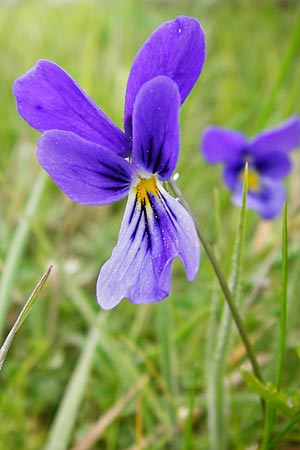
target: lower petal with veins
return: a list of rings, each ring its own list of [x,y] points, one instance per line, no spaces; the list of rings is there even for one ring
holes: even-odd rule
[[[200,257],[199,242],[195,226],[192,217],[178,201],[169,195],[154,177],[144,182],[142,181],[131,188],[117,244],[113,251],[110,259],[105,263],[100,272],[97,285],[97,297],[99,305],[105,309],[112,309],[126,296],[133,303],[149,303],[163,300],[169,294],[171,279],[171,264],[173,259],[178,256],[183,262],[187,276],[190,281],[194,278],[198,270]]]

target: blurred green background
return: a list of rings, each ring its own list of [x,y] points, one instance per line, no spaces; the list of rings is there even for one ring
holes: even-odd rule
[[[30,68],[41,58],[55,61],[71,74],[102,109],[121,127],[127,78],[135,54],[154,29],[164,22],[182,14],[197,17],[206,33],[207,57],[201,77],[181,110],[181,152],[178,168],[180,185],[221,260],[224,273],[229,276],[239,211],[230,202],[230,194],[222,185],[220,167],[206,165],[199,155],[200,136],[206,125],[213,124],[240,129],[250,136],[264,127],[273,126],[300,110],[300,40],[299,1],[193,0],[28,1],[0,1],[0,200],[1,340],[8,333],[26,299],[49,264],[54,264],[53,272],[40,298],[17,335],[0,375],[0,448],[5,450],[124,449],[213,449],[208,420],[207,372],[214,357],[216,334],[211,333],[211,323],[218,329],[224,302],[211,268],[203,250],[201,267],[195,283],[188,283],[182,265],[175,260],[171,295],[161,304],[135,306],[126,300],[110,312],[99,310],[95,298],[95,284],[100,267],[109,257],[117,239],[126,201],[107,207],[83,207],[68,200],[41,170],[35,158],[35,144],[39,134],[28,126],[17,114],[11,88],[13,81]],[[262,223],[254,212],[248,211],[240,292],[240,308],[266,379],[273,382],[274,363],[277,347],[281,268],[281,217],[271,223]],[[261,412],[258,397],[245,386],[238,371],[246,355],[233,326],[224,370],[226,435],[224,449],[254,449],[262,434]],[[300,323],[299,304],[300,249],[299,240],[299,155],[294,154],[295,168],[288,181],[289,266],[287,354],[284,371],[284,393],[300,405],[299,370]],[[289,447],[283,443],[279,448],[300,448],[300,428],[296,426],[284,439],[299,446]],[[98,419],[97,439],[88,445],[86,434]],[[274,428],[279,431],[286,422],[281,415]],[[74,446],[84,436],[86,447]]]

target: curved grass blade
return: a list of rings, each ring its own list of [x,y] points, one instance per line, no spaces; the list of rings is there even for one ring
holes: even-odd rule
[[[0,339],[2,335],[7,312],[9,307],[11,287],[14,281],[21,256],[29,235],[30,227],[30,220],[34,215],[37,209],[46,185],[47,177],[46,173],[40,172],[37,177],[32,189],[27,203],[25,207],[24,215],[17,226],[12,239],[6,260],[4,263],[0,284]]]
[[[8,351],[16,334],[18,330],[21,326],[34,304],[38,297],[38,295],[43,288],[52,270],[52,266],[49,266],[44,274],[37,284],[32,293],[26,302],[11,330],[5,340],[0,350],[0,372],[4,362]]]

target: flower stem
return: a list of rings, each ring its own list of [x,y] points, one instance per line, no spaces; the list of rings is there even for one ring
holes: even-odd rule
[[[226,301],[230,309],[232,316],[245,347],[249,357],[252,366],[253,372],[259,381],[263,382],[263,378],[253,349],[244,326],[242,319],[234,302],[233,297],[221,268],[208,241],[204,232],[196,222],[196,227],[199,239],[204,248],[219,282]],[[170,179],[168,182],[174,193],[178,198],[184,207],[194,216],[188,203],[174,179]]]

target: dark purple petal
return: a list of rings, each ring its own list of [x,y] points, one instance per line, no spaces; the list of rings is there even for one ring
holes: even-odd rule
[[[145,303],[161,301],[169,294],[171,278],[171,264],[176,255],[180,257],[184,264],[188,279],[192,280],[198,271],[200,254],[199,249],[199,243],[193,219],[185,209],[160,186],[153,181],[148,180],[152,187],[142,199],[138,191],[138,186],[131,191],[122,223],[117,245],[113,251],[110,259],[105,263],[100,272],[97,284],[97,297],[99,305],[106,310],[115,307],[126,296],[133,304]],[[157,186],[157,190],[152,186]],[[140,189],[144,191],[144,187]]]
[[[133,163],[149,173],[158,174],[162,180],[167,180],[171,175],[177,163],[179,148],[179,118],[180,98],[177,86],[171,79],[163,76],[159,76],[149,81],[142,86],[137,96],[133,112],[133,142],[132,159]]]
[[[206,128],[204,132],[201,145],[204,158],[209,163],[227,163],[234,164],[243,160],[243,156],[247,150],[248,144],[245,136],[241,133],[214,126]]]
[[[133,108],[136,96],[142,85],[149,80],[159,75],[169,76],[177,85],[181,96],[181,102],[182,104],[189,93],[200,75],[205,58],[205,37],[199,23],[195,18],[181,16],[173,20],[165,23],[154,31],[138,52],[132,66],[127,85],[125,104],[125,129],[128,135],[131,135],[132,129],[132,116]]]
[[[72,132],[57,130],[51,130],[45,132],[38,141],[37,154],[38,159],[43,168],[47,171],[52,179],[65,194],[76,202],[89,205],[102,205],[112,203],[125,197],[128,193],[131,181],[135,175],[134,168],[129,162],[107,149],[84,139]]]
[[[268,130],[258,134],[251,140],[250,147],[251,154],[256,155],[260,155],[267,154],[273,151],[283,151],[285,152],[290,151],[300,146],[300,117],[296,116],[292,117],[275,128]]]
[[[229,189],[234,190],[240,183],[242,179],[243,181],[243,173],[245,165],[246,164],[242,161],[235,164],[233,164],[225,165],[223,172],[223,179],[226,185],[227,185]]]
[[[292,168],[292,163],[289,158],[285,153],[273,151],[270,151],[268,154],[258,155],[256,159],[254,160],[253,165],[257,172],[259,172],[262,176],[269,177],[275,179],[280,179],[286,177]]]
[[[284,185],[282,181],[274,180],[267,178],[261,177],[261,185],[260,189],[256,192],[249,191],[247,197],[247,208],[257,211],[261,218],[266,220],[270,220],[276,217],[282,210],[285,199],[285,189]],[[240,207],[242,204],[242,182],[233,194],[232,198],[232,202]]]
[[[71,131],[86,139],[108,148],[121,156],[125,157],[130,154],[131,146],[130,140],[93,102],[80,87],[66,72],[53,62],[40,60],[34,67],[21,77],[16,80],[13,87],[19,113],[31,126],[42,132],[52,129]]]

